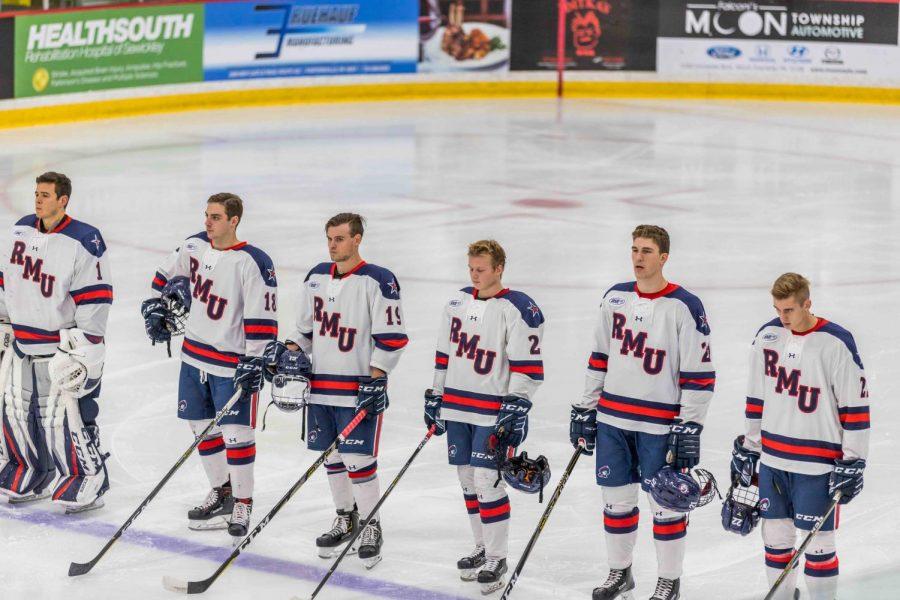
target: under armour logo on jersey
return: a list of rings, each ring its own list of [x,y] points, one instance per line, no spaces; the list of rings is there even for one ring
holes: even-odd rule
[[[633,321],[637,321],[641,322],[644,320],[642,316],[635,315],[633,318],[635,320]]]
[[[213,270],[213,266],[208,264],[204,264],[204,270],[209,271]]]
[[[467,317],[469,321],[477,322],[479,319],[479,317],[475,315],[471,315]]]
[[[534,317],[540,314],[540,309],[532,302],[530,302],[528,307],[526,309],[530,311],[531,311],[532,317]]]
[[[397,295],[399,286],[396,282],[397,281],[393,279],[387,284],[391,291],[392,295]]]

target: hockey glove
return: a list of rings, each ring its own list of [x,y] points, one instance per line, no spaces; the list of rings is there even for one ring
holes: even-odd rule
[[[527,436],[528,428],[528,413],[533,405],[528,399],[513,395],[507,395],[502,399],[500,408],[494,428],[494,436],[501,447],[517,447],[523,443]]]
[[[700,434],[704,426],[693,422],[683,423],[678,419],[671,425],[668,440],[667,463],[676,469],[693,468],[699,463],[700,453]]]
[[[596,420],[596,409],[592,408],[582,408],[572,407],[570,418],[570,439],[574,448],[582,447],[582,454],[588,455],[592,455],[596,444],[597,429]]]
[[[866,462],[864,459],[849,459],[847,460],[836,460],[835,465],[829,479],[829,494],[831,495],[840,490],[842,493],[840,504],[847,504],[862,491],[864,483],[863,479]]]
[[[264,366],[263,374],[266,380],[271,382],[272,378],[276,373],[279,360],[283,353],[287,352],[287,348],[284,343],[274,340],[268,343],[265,348],[262,355]]]
[[[730,493],[724,501],[721,513],[722,525],[725,530],[745,536],[749,534],[757,525],[760,519],[760,512],[757,495],[756,499],[756,503],[752,505],[740,502]]]
[[[373,418],[383,413],[389,405],[389,400],[387,394],[387,377],[361,377],[359,383],[357,402],[356,407],[357,411],[366,410],[367,414],[367,418]]]
[[[141,306],[141,312],[145,322],[145,328],[148,336],[153,343],[164,343],[171,340],[171,333],[166,325],[168,316],[168,312],[160,298],[151,298],[144,301]]]
[[[259,356],[242,356],[236,368],[233,380],[235,389],[239,388],[243,391],[240,401],[245,402],[249,401],[254,393],[259,392],[263,385],[263,357]]]
[[[746,487],[751,485],[754,477],[757,473],[758,463],[760,456],[759,452],[748,450],[743,446],[745,438],[742,434],[734,440],[730,469],[732,482],[737,481],[742,485]]]
[[[438,436],[443,435],[446,431],[446,424],[444,420],[440,418],[440,411],[442,404],[442,396],[433,393],[433,390],[427,389],[424,395],[425,402],[424,407],[424,419],[426,426],[429,430],[433,424],[435,426],[434,435]]]

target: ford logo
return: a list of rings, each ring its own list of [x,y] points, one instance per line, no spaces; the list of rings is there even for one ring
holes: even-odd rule
[[[718,59],[733,59],[739,57],[741,53],[740,49],[732,46],[715,46],[707,49],[707,53],[710,57]]]

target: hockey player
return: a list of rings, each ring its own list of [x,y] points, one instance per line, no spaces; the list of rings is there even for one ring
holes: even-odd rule
[[[381,497],[376,467],[383,412],[388,406],[387,383],[389,373],[395,368],[408,341],[403,323],[399,282],[389,270],[363,261],[358,250],[364,235],[364,219],[357,213],[340,213],[327,221],[325,228],[331,262],[321,263],[309,271],[300,290],[296,328],[285,344],[271,344],[264,360],[268,368],[289,363],[285,352],[304,352],[311,355],[312,366],[307,435],[307,448],[317,451],[325,451],[360,410],[366,410],[367,416],[326,460],[325,465],[337,514],[332,529],[319,536],[316,543],[321,557],[328,558],[356,532],[360,513],[366,517]],[[368,569],[380,562],[383,540],[380,519],[376,515],[359,537],[358,555]]]
[[[64,506],[69,514],[103,506],[102,496],[109,488],[105,457],[99,450],[98,400],[105,349],[104,338],[113,291],[105,244],[99,230],[66,215],[72,189],[71,180],[61,173],[48,172],[36,177],[35,214],[21,218],[13,227],[6,256],[10,257],[0,279],[0,335],[4,356],[0,370],[4,454],[0,455],[0,492],[12,502],[23,502],[52,496],[52,501]]]
[[[750,485],[758,471],[758,479],[766,571],[771,586],[794,554],[795,535],[811,530],[825,512],[835,492],[841,491],[841,505],[853,500],[862,490],[869,439],[869,395],[866,379],[853,336],[843,328],[811,313],[809,281],[797,273],[785,273],[776,280],[771,291],[778,317],[762,326],[753,341],[745,412],[746,422],[745,435],[735,439],[731,470],[742,485]],[[812,600],[832,600],[837,597],[838,563],[835,545],[835,532],[838,520],[836,511],[828,518],[805,552],[805,581]],[[775,597],[786,599],[794,597],[798,570],[792,570]]]
[[[208,198],[205,216],[205,230],[188,238],[159,268],[151,284],[153,295],[143,303],[142,310],[148,335],[154,343],[170,342],[173,306],[159,296],[175,297],[176,312],[189,310],[182,347],[177,410],[179,418],[187,420],[195,435],[200,433],[240,387],[243,393],[239,401],[199,445],[199,452],[211,489],[203,503],[188,512],[189,528],[197,530],[226,528],[237,539],[247,534],[250,519],[254,482],[255,434],[258,392],[262,385],[262,355],[267,343],[277,338],[276,294],[277,284],[273,262],[265,252],[238,239],[236,231],[243,214],[243,201],[232,193],[218,193]]]
[[[710,345],[710,331],[703,305],[695,295],[663,278],[663,268],[669,256],[669,235],[661,226],[639,225],[632,233],[632,261],[636,281],[614,285],[604,296],[593,338],[593,351],[589,360],[584,393],[571,412],[570,439],[575,448],[582,442],[588,455],[596,448],[596,482],[602,487],[604,503],[604,523],[610,571],[607,580],[592,592],[594,600],[631,598],[634,585],[631,568],[639,516],[637,505],[639,485],[647,492],[656,473],[667,464],[676,469],[694,468],[699,461],[700,435],[715,381]],[[651,600],[676,600],[679,596],[687,523],[686,514],[663,508],[648,494],[653,512],[653,529],[658,565],[658,582]]]
[[[447,433],[449,463],[456,466],[475,543],[474,551],[457,562],[461,580],[478,580],[485,595],[503,586],[507,558],[510,506],[505,483],[499,476],[499,465],[527,436],[528,416],[536,390],[543,380],[543,365],[540,348],[544,317],[536,303],[524,293],[504,288],[501,280],[507,256],[500,244],[492,240],[481,240],[468,247],[469,272],[473,286],[464,288],[452,296],[443,309],[435,359],[435,371],[432,389],[425,392],[425,420],[427,427],[437,423],[436,434]]]

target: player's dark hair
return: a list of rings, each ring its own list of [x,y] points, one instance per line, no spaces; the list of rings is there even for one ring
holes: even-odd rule
[[[232,193],[223,192],[215,194],[209,197],[208,203],[215,203],[223,205],[228,219],[237,216],[240,222],[243,212],[243,203],[240,197]]]
[[[668,232],[664,228],[654,225],[646,225],[642,224],[637,226],[632,233],[632,239],[643,238],[652,240],[657,246],[661,254],[664,253],[668,254],[670,249],[670,240]]]
[[[47,183],[54,184],[57,198],[64,196],[70,197],[72,189],[71,181],[66,175],[52,171],[43,173],[36,178],[36,184]]]
[[[349,224],[351,236],[362,235],[364,234],[364,229],[365,219],[359,214],[346,212],[348,213],[341,213],[334,216],[327,221],[325,227],[326,233],[329,228],[338,226],[344,224]]]

